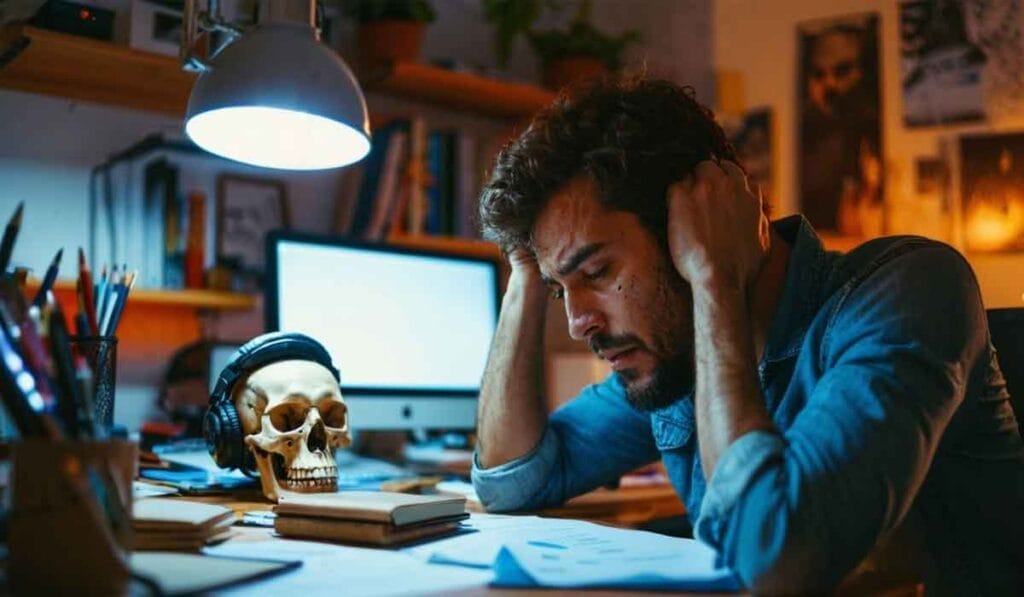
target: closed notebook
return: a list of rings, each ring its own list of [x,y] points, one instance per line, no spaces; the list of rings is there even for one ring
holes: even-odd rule
[[[173,498],[147,498],[134,501],[133,505],[132,526],[135,531],[185,531],[208,530],[235,518],[232,510],[223,506]]]
[[[287,515],[278,515],[275,520],[275,531],[284,536],[316,539],[346,543],[357,543],[381,546],[391,546],[454,533],[460,529],[459,521],[468,518],[468,512],[463,514],[441,519],[437,522],[424,522],[402,526],[397,526],[375,522],[360,521],[315,517]]]
[[[406,525],[465,514],[466,499],[460,496],[418,495],[387,492],[347,491],[333,494],[303,494],[282,496],[274,510],[281,515],[293,515],[383,523],[399,527]]]

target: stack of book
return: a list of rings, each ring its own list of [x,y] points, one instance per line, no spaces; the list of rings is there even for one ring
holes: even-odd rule
[[[281,497],[276,508],[275,531],[284,536],[383,546],[396,545],[454,533],[459,530],[461,521],[469,517],[464,497],[407,494],[383,492],[347,491],[333,494],[304,494]]]
[[[159,498],[148,498],[135,501],[133,505],[132,526],[135,550],[186,551],[198,552],[203,546],[222,542],[231,536],[230,526],[235,522],[234,512],[228,508],[221,506],[177,499]]]

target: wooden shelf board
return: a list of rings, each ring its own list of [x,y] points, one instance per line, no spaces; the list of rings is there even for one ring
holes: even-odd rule
[[[256,298],[252,295],[222,291],[190,289],[178,290],[148,289],[135,288],[129,295],[129,304],[142,304],[175,307],[222,310],[246,310],[254,308],[256,304]],[[55,285],[54,290],[58,292],[75,293],[75,282],[68,280],[59,280]],[[30,295],[34,293],[39,284],[39,280],[29,280],[28,285]]]
[[[400,62],[367,71],[362,78],[363,85],[369,91],[377,91],[488,115],[509,118],[521,118],[530,116],[553,101],[556,96],[553,92],[531,85],[500,81],[454,71],[422,63]]]
[[[27,42],[9,63],[0,67],[0,87],[73,99],[183,116],[196,74],[183,72],[177,58],[141,51],[110,43],[32,27],[6,26],[0,33],[0,52]],[[531,85],[504,82],[418,63],[399,63],[369,71],[361,82],[366,89],[391,95],[504,118],[518,119],[531,115],[554,99],[554,93]]]
[[[501,252],[497,245],[486,241],[466,238],[444,236],[422,235],[393,235],[387,239],[388,244],[415,249],[423,249],[472,257],[479,257],[496,260],[501,258]]]
[[[195,75],[182,71],[176,58],[140,51],[106,42],[25,26],[14,29],[13,33],[27,39],[27,46],[8,64],[0,70],[0,86],[30,92],[183,116]]]

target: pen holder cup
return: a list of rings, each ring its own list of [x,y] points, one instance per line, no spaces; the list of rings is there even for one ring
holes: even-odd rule
[[[14,594],[122,594],[127,586],[129,571],[127,560],[131,544],[132,483],[137,469],[138,447],[133,442],[118,441],[65,443],[42,440],[22,440],[12,445],[11,500],[8,535],[10,554],[8,572]]]
[[[97,425],[105,432],[109,432],[113,422],[116,380],[117,342],[117,336],[74,336],[71,340],[77,354],[85,358],[93,373],[92,401],[94,417]]]

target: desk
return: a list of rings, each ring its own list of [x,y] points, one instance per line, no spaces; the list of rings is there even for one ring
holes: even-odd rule
[[[684,509],[671,487],[666,485],[624,488],[615,490],[601,489],[575,498],[562,507],[541,511],[536,514],[547,517],[575,518],[612,524],[616,526],[633,526],[649,521],[653,518],[683,514]],[[224,505],[233,509],[238,517],[247,511],[272,509],[273,504],[263,498],[257,488],[229,495],[183,498],[171,497],[162,499],[188,499]],[[238,543],[273,540],[273,530],[268,528],[248,527],[236,527],[236,535],[228,542],[234,544]],[[500,589],[494,589],[483,585],[442,593],[466,596],[477,595],[539,595],[536,591]],[[232,592],[243,594],[265,592],[274,588],[274,578],[248,585],[242,585]],[[339,565],[338,579],[339,588],[345,585],[344,563]],[[579,591],[549,591],[545,593],[558,595],[579,594]],[[625,593],[616,590],[615,594],[651,595],[643,592]],[[287,574],[303,574],[301,570]],[[386,579],[389,575],[385,573],[381,578]],[[443,565],[431,564],[432,568]],[[389,571],[392,575],[400,571]]]

